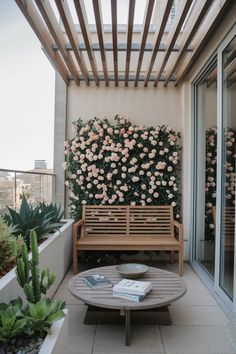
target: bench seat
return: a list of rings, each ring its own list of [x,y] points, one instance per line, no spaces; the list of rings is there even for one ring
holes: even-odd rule
[[[179,255],[179,274],[182,275],[183,269],[183,234],[182,225],[173,219],[173,210],[172,206],[123,206],[92,206],[88,205],[83,207],[83,212],[82,219],[74,224],[73,235],[73,267],[75,275],[78,271],[78,267],[77,252],[87,250],[98,250],[103,251],[107,250],[116,251],[178,251]],[[81,228],[80,233],[80,237],[78,240],[78,228]],[[175,229],[177,230],[178,238],[175,237]]]

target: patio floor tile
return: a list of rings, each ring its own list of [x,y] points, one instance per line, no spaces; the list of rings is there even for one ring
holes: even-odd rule
[[[80,324],[74,325],[74,323],[70,321],[70,317],[69,319],[69,327],[68,332],[69,330],[68,347],[68,353],[71,354],[91,354],[93,349],[94,337],[96,326]]]
[[[233,346],[229,339],[223,326],[166,326],[161,328],[161,333],[164,344],[166,354],[235,354],[236,350]]]
[[[98,352],[103,353],[107,353],[112,354],[117,352],[120,353],[128,352],[129,353],[164,353],[164,349],[161,338],[160,333],[158,326],[145,325],[141,326],[131,326],[131,346],[125,346],[125,337],[124,326],[120,325],[98,325],[95,336],[94,347],[94,353]]]
[[[172,320],[174,325],[220,325],[224,326],[229,323],[229,319],[221,309],[219,306],[184,306],[181,305],[177,306],[170,306],[169,309]]]
[[[206,288],[199,288],[198,290],[189,288],[188,283],[187,281],[187,291],[185,295],[181,298],[175,302],[174,301],[173,306],[177,305],[190,305],[205,306],[209,306],[218,305],[216,301],[211,294]]]
[[[66,307],[69,311],[69,316],[70,324],[76,326],[79,324],[82,324],[84,320],[84,316],[85,316],[87,310],[87,306],[83,304],[74,304],[72,305],[66,305]]]

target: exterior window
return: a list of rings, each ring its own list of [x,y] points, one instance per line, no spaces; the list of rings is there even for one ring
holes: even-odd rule
[[[215,60],[211,66],[207,69],[195,85],[195,104],[196,114],[195,118],[196,138],[195,160],[196,164],[195,169],[196,173],[195,177],[196,213],[195,231],[196,235],[195,252],[195,257],[213,278],[214,277],[215,255],[215,223],[216,201],[216,179],[217,157],[217,65]]]

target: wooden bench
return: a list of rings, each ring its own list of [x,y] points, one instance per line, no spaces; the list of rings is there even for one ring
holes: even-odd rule
[[[137,251],[171,251],[171,257],[174,251],[179,251],[179,275],[182,275],[183,269],[183,229],[181,224],[173,219],[173,206],[128,206],[124,205],[120,206],[99,206],[87,205],[83,207],[81,220],[74,224],[73,231],[73,268],[74,274],[78,274],[78,267],[77,252],[84,250],[97,250],[128,251],[132,250]],[[78,228],[81,227],[80,233],[80,237],[78,240]],[[178,234],[178,238],[175,237],[175,227]]]

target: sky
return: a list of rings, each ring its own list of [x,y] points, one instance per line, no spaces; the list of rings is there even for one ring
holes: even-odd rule
[[[47,160],[48,168],[52,168],[53,164],[53,137],[55,77],[55,72],[41,48],[41,44],[17,6],[14,0],[0,0],[0,168],[24,170],[34,169],[34,160],[43,159]]]

